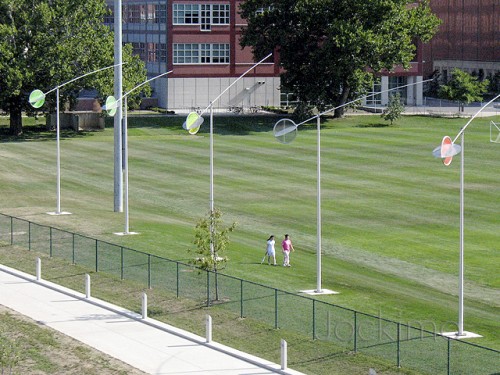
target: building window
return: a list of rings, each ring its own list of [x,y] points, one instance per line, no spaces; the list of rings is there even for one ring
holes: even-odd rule
[[[167,20],[166,11],[166,5],[155,5],[155,8],[153,20],[154,23],[166,24]]]
[[[256,12],[257,15],[262,15],[267,12],[271,11],[274,8],[271,6],[267,7],[262,7],[257,9]]]
[[[201,30],[210,30],[212,25],[228,25],[230,22],[230,4],[173,4],[173,25],[200,25]]]
[[[381,95],[382,87],[381,82],[381,78],[377,77],[374,82],[373,85],[372,92],[368,92],[368,96],[366,99],[366,104],[369,105],[381,105],[382,101]]]
[[[176,25],[195,24],[199,24],[200,16],[199,18],[200,8],[199,4],[173,4],[173,24]]]
[[[146,59],[146,44],[141,42],[137,43],[131,43],[132,45],[133,50],[133,54],[135,54],[140,56],[141,60],[145,61]]]
[[[211,18],[211,24],[216,25],[226,25],[230,23],[230,8],[229,4],[223,5],[225,4],[214,4],[210,7],[212,7]]]
[[[401,76],[392,76],[390,77],[389,78],[389,89],[394,89],[394,90],[390,91],[389,96],[394,95],[396,95],[396,93],[400,93],[401,99],[406,105],[407,93],[407,87],[403,87],[398,89],[395,89],[397,87],[407,85],[407,77]]]
[[[213,44],[203,43],[199,44],[195,43],[189,44],[173,44],[173,64],[225,64],[229,63],[230,51],[229,44]]]

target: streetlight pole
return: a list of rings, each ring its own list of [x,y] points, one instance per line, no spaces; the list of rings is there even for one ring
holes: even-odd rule
[[[50,215],[66,215],[71,213],[61,211],[60,174],[61,176],[60,167],[60,95],[59,97],[60,88],[75,81],[85,77],[102,71],[108,69],[116,67],[116,65],[112,65],[104,68],[98,69],[72,79],[55,87],[45,93],[37,89],[31,92],[29,99],[29,103],[35,108],[40,108],[45,102],[46,95],[56,90],[56,170],[57,168],[56,177],[56,212],[49,212]]]
[[[465,141],[464,139],[465,131],[472,121],[486,108],[497,99],[500,98],[500,95],[497,95],[478,110],[461,129],[453,141],[447,136],[443,138],[442,144],[433,150],[433,156],[442,158],[445,166],[450,166],[453,156],[461,152],[460,163],[460,190],[459,227],[459,288],[458,331],[449,333],[444,333],[444,335],[452,337],[463,338],[478,337],[479,335],[469,332],[464,331],[463,325],[464,317],[464,163],[465,159],[464,152],[464,147]],[[461,145],[458,146],[454,144],[461,136]]]

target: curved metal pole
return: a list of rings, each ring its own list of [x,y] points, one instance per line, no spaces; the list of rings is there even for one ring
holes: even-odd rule
[[[464,147],[465,140],[464,139],[466,129],[477,116],[487,107],[493,102],[500,97],[500,93],[484,105],[477,111],[461,129],[452,142],[454,144],[461,135],[461,145],[460,168],[460,194],[459,223],[460,226],[459,231],[459,292],[458,290],[459,298],[458,321],[458,329],[457,336],[465,336],[464,329],[464,261],[464,201],[464,175],[465,171],[464,164],[465,164]]]
[[[222,97],[223,93],[224,94],[234,85],[247,74],[252,70],[262,63],[268,58],[272,56],[272,52],[265,57],[263,59],[256,63],[250,68],[242,74],[234,81],[224,90],[213,100],[210,103],[200,114],[201,117],[209,108],[213,107],[213,104]]]
[[[322,228],[321,215],[321,150],[320,141],[321,143],[320,134],[320,122],[321,116],[361,100],[386,92],[392,91],[397,89],[424,83],[433,80],[429,79],[419,82],[415,82],[410,84],[404,85],[363,96],[351,101],[318,114],[296,125],[297,127],[306,123],[316,118],[317,122],[317,251],[317,284],[315,293],[322,293],[322,267],[321,263],[322,239],[321,226]]]
[[[484,105],[477,111],[460,131],[455,138],[454,137],[453,143],[455,143],[459,136],[463,134],[466,129],[469,125],[483,110],[497,99],[500,98],[500,94],[496,96]]]
[[[68,84],[92,74],[98,73],[98,72],[115,67],[122,64],[113,65],[98,69],[87,73],[72,79],[59,85],[43,94],[45,98],[45,96],[51,92],[56,91],[56,170],[56,208],[55,215],[68,214],[68,212],[61,212],[61,188],[60,177],[61,179],[60,162],[60,88]]]

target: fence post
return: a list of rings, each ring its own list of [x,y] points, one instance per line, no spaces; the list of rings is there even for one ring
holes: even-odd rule
[[[400,368],[401,368],[401,363],[400,358],[401,352],[401,348],[400,344],[401,344],[400,336],[401,326],[399,322],[397,324],[397,367]]]
[[[52,259],[53,250],[52,247],[53,247],[52,244],[52,227],[49,227],[49,233],[50,243],[49,254]]]
[[[244,314],[243,309],[244,304],[243,302],[244,298],[243,293],[243,279],[240,279],[240,318],[243,318]]]
[[[120,274],[121,280],[124,280],[124,249],[122,245],[120,253],[121,257],[121,276]]]
[[[28,222],[28,231],[29,243],[28,250],[31,251],[31,222]]]
[[[206,317],[206,342],[209,343],[212,341],[212,320],[211,316],[207,314]]]
[[[179,297],[179,262],[176,262],[176,295],[178,299]]]
[[[357,319],[357,311],[354,311],[354,350],[353,348],[354,353],[357,353]]]
[[[451,373],[451,342],[452,340],[448,338],[447,353],[447,375],[450,375]]]
[[[36,259],[36,280],[41,280],[41,260],[38,256]]]
[[[316,300],[313,299],[312,302],[313,309],[312,314],[312,329],[313,333],[312,337],[314,341],[316,338],[316,308],[315,304]]]
[[[95,243],[95,271],[97,274],[98,270],[98,241],[96,238]]]
[[[75,233],[72,233],[72,264],[76,264],[75,259]]]
[[[151,289],[151,254],[148,254],[148,289]]]
[[[148,302],[147,295],[145,292],[143,292],[142,297],[142,319],[146,319],[147,317]]]
[[[281,370],[286,370],[287,368],[287,342],[283,339],[281,339]]]
[[[10,226],[11,242],[11,247],[14,244],[13,239],[13,217],[11,217],[10,220],[11,224],[10,222],[11,225]]]
[[[211,306],[210,305],[210,273],[207,269],[206,273],[207,271],[207,307]]]
[[[87,274],[85,276],[85,294],[87,299],[91,297],[91,283],[90,276],[91,275]]]
[[[275,289],[275,329],[278,329],[278,291],[279,290]]]

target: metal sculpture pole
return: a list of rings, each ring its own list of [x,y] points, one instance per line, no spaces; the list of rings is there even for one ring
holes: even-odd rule
[[[464,146],[465,142],[464,137],[465,131],[472,121],[487,107],[497,99],[500,98],[499,94],[477,111],[461,129],[455,138],[451,142],[451,138],[447,136],[444,137],[440,146],[436,147],[433,151],[434,156],[443,159],[443,163],[446,167],[450,165],[454,156],[461,152],[460,164],[460,204],[459,215],[460,219],[459,250],[459,286],[458,331],[456,334],[457,337],[475,335],[464,331],[463,327],[464,315],[464,159]],[[461,146],[455,144],[455,143],[460,136],[461,138]]]
[[[404,85],[359,97],[353,100],[325,111],[298,124],[295,124],[292,120],[286,119],[282,119],[277,122],[274,127],[274,134],[278,141],[282,143],[289,143],[295,139],[296,133],[298,126],[302,125],[312,120],[316,119],[317,123],[317,246],[316,250],[317,258],[317,282],[315,290],[304,292],[311,294],[329,294],[337,292],[322,289],[322,262],[321,257],[322,253],[321,208],[321,149],[320,145],[321,141],[320,132],[320,122],[321,116],[347,106],[364,99],[383,93],[414,85],[422,84],[431,80],[432,79],[416,82],[410,84]]]
[[[31,92],[29,99],[29,103],[35,108],[40,108],[45,102],[46,95],[55,90],[56,92],[56,170],[57,168],[56,177],[56,211],[48,213],[52,215],[63,215],[71,213],[61,211],[60,174],[61,176],[60,167],[60,98],[59,94],[60,88],[89,75],[97,73],[107,69],[116,67],[116,65],[106,67],[98,69],[72,79],[59,85],[45,93],[37,89]]]

